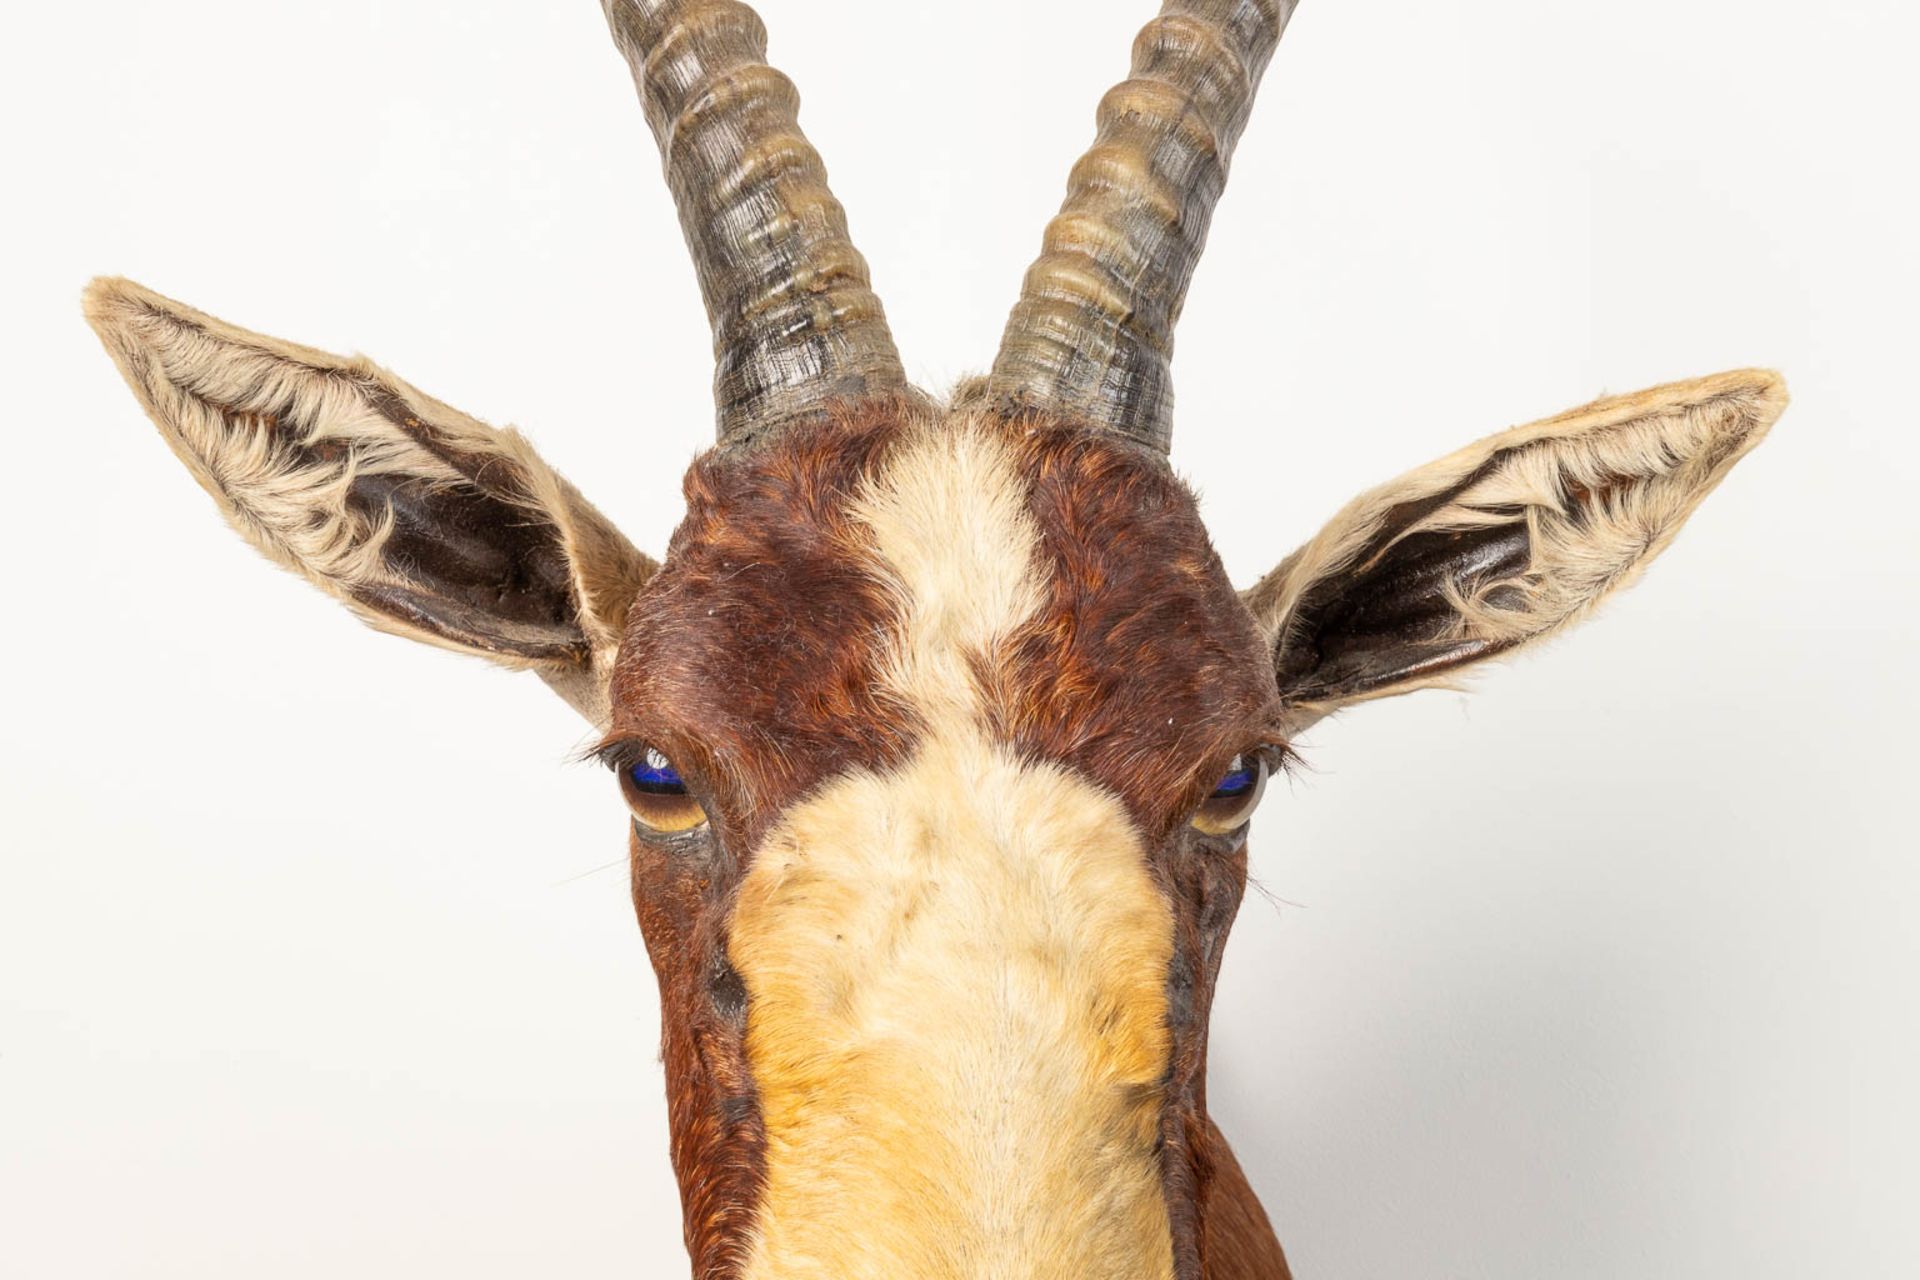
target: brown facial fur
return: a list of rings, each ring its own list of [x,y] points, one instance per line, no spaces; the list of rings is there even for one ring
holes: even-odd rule
[[[665,843],[634,833],[635,902],[661,986],[673,1148],[696,1275],[737,1275],[765,1171],[765,1131],[745,1050],[745,993],[727,958],[728,919],[749,851],[791,803],[849,767],[881,770],[904,759],[917,737],[914,713],[886,697],[878,669],[895,613],[863,557],[864,530],[848,515],[851,498],[925,409],[886,401],[840,412],[821,428],[791,433],[749,451],[716,451],[698,461],[685,481],[689,510],[658,573],[635,603],[613,683],[613,739],[643,741],[668,753],[712,816],[709,829]],[[1149,870],[1174,910],[1176,945],[1167,985],[1173,1048],[1164,1089],[1162,1154],[1177,1276],[1206,1275],[1206,1201],[1217,1157],[1204,1109],[1205,1026],[1222,944],[1245,884],[1245,842],[1201,837],[1184,820],[1236,753],[1267,740],[1278,711],[1268,650],[1222,573],[1188,493],[1155,455],[1119,440],[1035,417],[1002,423],[1030,486],[1029,511],[1039,533],[1046,606],[975,672],[994,736],[1028,757],[1065,764],[1121,798],[1151,850]]]
[[[1123,798],[1151,845],[1154,875],[1175,908],[1175,953],[1168,986],[1174,1048],[1162,1121],[1163,1157],[1178,1277],[1207,1276],[1205,1217],[1214,1161],[1204,1097],[1207,1022],[1220,956],[1246,884],[1245,839],[1210,840],[1184,821],[1238,752],[1269,739],[1279,713],[1268,653],[1247,610],[1238,608],[1189,494],[1157,457],[1106,436],[1055,427],[1033,427],[1025,445],[1036,517],[1051,571],[1051,604],[985,678],[1000,685],[1004,735],[1027,752],[1074,766]]]
[[[661,570],[634,604],[614,679],[614,737],[644,740],[672,757],[713,818],[710,828],[664,844],[633,832],[632,853],[634,901],[660,985],[673,1160],[682,1187],[686,1237],[696,1276],[735,1275],[764,1173],[765,1132],[744,1051],[745,994],[727,959],[726,927],[744,856],[775,816],[798,796],[849,764],[884,765],[902,751],[911,727],[875,698],[871,634],[888,622],[888,604],[849,553],[859,536],[844,512],[847,500],[896,428],[899,413],[876,407],[863,416],[747,453],[714,451],[695,463],[684,484],[688,508]]]

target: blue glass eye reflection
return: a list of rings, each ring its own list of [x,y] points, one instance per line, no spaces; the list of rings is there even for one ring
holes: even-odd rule
[[[1235,760],[1230,770],[1220,781],[1211,794],[1211,798],[1230,798],[1244,795],[1253,790],[1258,781],[1258,767],[1243,757]]]
[[[649,748],[641,761],[630,768],[630,776],[633,783],[645,792],[655,794],[680,794],[685,792],[685,785],[681,776],[661,752]]]

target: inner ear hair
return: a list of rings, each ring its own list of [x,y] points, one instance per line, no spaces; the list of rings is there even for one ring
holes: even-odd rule
[[[298,573],[378,629],[540,673],[591,720],[605,721],[604,669],[618,645],[628,605],[654,566],[514,431],[489,426],[427,396],[363,358],[344,358],[238,329],[126,280],[101,279],[85,291],[86,316],[168,444],[243,537],[274,562]]]
[[[1359,497],[1312,539],[1242,596],[1272,638],[1280,688],[1293,732],[1346,703],[1454,682],[1463,668],[1545,638],[1587,615],[1604,598],[1632,582],[1733,465],[1763,438],[1788,402],[1783,381],[1769,370],[1742,370],[1604,400],[1550,419],[1492,436]]]

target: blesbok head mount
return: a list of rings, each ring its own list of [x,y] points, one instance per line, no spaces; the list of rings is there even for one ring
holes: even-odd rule
[[[1265,1277],[1286,1273],[1280,1249],[1204,1106],[1207,1017],[1220,955],[1245,885],[1247,818],[1300,729],[1346,704],[1439,683],[1564,628],[1634,577],[1785,406],[1778,377],[1749,370],[1658,388],[1494,435],[1363,495],[1251,589],[1232,588],[1169,461],[1171,335],[1256,84],[1293,9],[1292,0],[1171,0],[1135,43],[1132,77],[1110,92],[988,374],[941,401],[910,386],[817,155],[798,132],[794,86],[766,64],[761,22],[734,0],[604,0],[664,159],[715,335],[718,442],[686,476],[687,514],[659,564],[639,552],[516,434],[473,420],[372,365],[250,334],[120,280],[93,284],[86,313],[164,437],[246,539],[380,628],[539,674],[596,725],[630,807],[633,897],[660,984],[674,1160],[695,1271],[705,1277]]]

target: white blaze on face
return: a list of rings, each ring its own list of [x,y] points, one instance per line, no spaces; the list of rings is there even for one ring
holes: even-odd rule
[[[1000,438],[978,428],[945,426],[904,441],[858,504],[880,572],[900,596],[900,630],[885,673],[892,694],[913,705],[926,727],[914,757],[894,773],[850,772],[792,808],[755,853],[732,920],[730,954],[751,995],[747,1047],[768,1130],[768,1179],[746,1272],[747,1279],[920,1280],[1158,1280],[1172,1275],[1171,1240],[1156,1143],[1168,1053],[1165,984],[1172,947],[1172,913],[1150,878],[1140,837],[1117,799],[1066,769],[1020,762],[987,739],[969,663],[1042,605],[1036,534],[1026,512],[1026,488]]]

